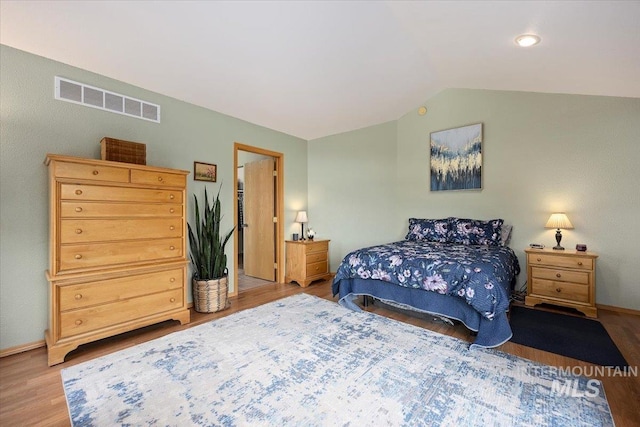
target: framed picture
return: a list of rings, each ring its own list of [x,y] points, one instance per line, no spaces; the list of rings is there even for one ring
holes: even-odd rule
[[[215,164],[211,164],[199,162],[194,162],[194,180],[212,182],[216,182],[217,176],[217,167]]]
[[[473,190],[482,189],[482,146],[483,134],[482,123],[450,129],[430,133],[430,191],[454,190]]]

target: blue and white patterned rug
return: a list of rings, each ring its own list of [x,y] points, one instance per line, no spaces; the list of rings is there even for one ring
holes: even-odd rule
[[[154,425],[219,425],[336,426],[340,425],[499,426],[611,426],[613,421],[601,382],[583,377],[567,377],[552,368],[494,350],[469,350],[466,342],[370,313],[350,311],[333,302],[304,294],[300,294],[234,314],[62,370],[63,383],[73,426]]]

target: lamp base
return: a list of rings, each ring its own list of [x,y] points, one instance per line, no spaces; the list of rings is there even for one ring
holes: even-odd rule
[[[561,230],[558,228],[555,236],[557,244],[555,247],[552,248],[555,250],[564,250],[565,248],[560,245],[560,244],[562,237]]]

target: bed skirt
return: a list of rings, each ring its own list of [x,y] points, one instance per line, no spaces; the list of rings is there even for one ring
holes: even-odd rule
[[[352,278],[354,279],[342,279],[333,283],[333,295],[339,295],[339,304],[347,308],[361,312],[361,308],[353,301],[359,296],[370,296],[390,304],[411,310],[444,317],[462,322],[469,329],[477,333],[476,340],[470,345],[470,349],[476,348],[491,348],[499,346],[509,340],[512,335],[506,312],[496,313],[494,318],[490,320],[484,317],[459,297],[441,294],[420,289],[397,286],[380,280]]]

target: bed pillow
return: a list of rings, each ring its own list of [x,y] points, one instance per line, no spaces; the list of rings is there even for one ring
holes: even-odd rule
[[[487,220],[488,221],[450,217],[449,220],[449,230],[448,241],[452,243],[471,245],[486,245],[501,246],[501,239],[503,220],[499,219]]]
[[[513,225],[503,223],[502,225],[501,234],[501,246],[507,246],[509,243]]]
[[[443,243],[448,241],[449,229],[449,219],[424,219],[410,218],[408,232],[404,239],[409,240],[422,240],[434,242],[439,242]]]

